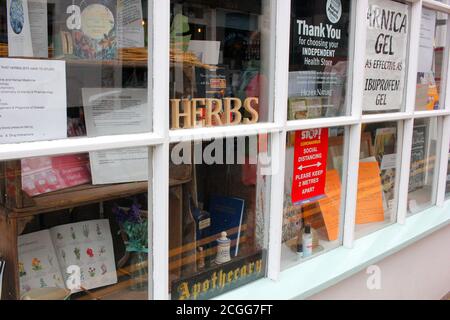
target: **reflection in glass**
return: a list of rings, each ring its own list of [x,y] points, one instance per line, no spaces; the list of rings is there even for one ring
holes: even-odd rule
[[[438,123],[436,118],[428,119],[415,119],[412,140],[411,160],[408,196],[408,213],[413,214],[417,213],[433,205],[436,200],[436,189],[437,185],[436,178],[436,155],[439,132]]]
[[[344,146],[344,127],[304,130],[288,133],[286,152],[285,192],[283,221],[282,244],[282,269],[287,268],[312,256],[327,251],[340,245],[341,213],[341,195],[343,168]]]
[[[212,2],[171,0],[170,56],[170,129],[177,129],[258,123],[270,121],[272,117],[269,89],[270,70],[269,65],[273,48],[271,40],[271,9],[269,0],[235,1],[222,0]]]
[[[9,143],[58,139],[87,136],[92,137],[119,134],[142,133],[151,131],[151,109],[147,100],[148,92],[148,78],[147,1],[102,0],[46,1],[4,1],[0,2],[0,57],[17,59],[1,59],[2,66],[14,62],[18,68],[16,73],[10,73],[8,78],[28,79],[27,87],[23,89],[18,82],[10,81],[7,86],[16,90],[29,90],[19,96],[14,94],[12,90],[4,90],[0,93],[6,106],[17,104],[21,108],[5,111],[8,116],[2,119],[15,119],[15,123],[4,123],[0,118],[0,143]],[[25,12],[23,24],[20,19],[21,11]]]
[[[169,270],[171,298],[175,300],[201,300],[208,299],[265,276],[268,216],[270,187],[269,176],[263,174],[268,153],[267,135],[255,136],[180,143],[171,146],[169,205]],[[203,286],[201,291],[196,290],[198,282]]]
[[[447,30],[447,14],[437,12],[423,7],[422,12],[419,58],[417,79],[416,98],[415,109],[419,111],[428,110],[434,110],[441,109],[440,96],[441,79],[443,74],[444,56],[447,38],[446,34]]]
[[[386,123],[364,124],[362,130],[360,156],[358,180],[358,187],[356,217],[356,238],[360,237],[384,227],[388,224],[394,222],[396,211],[396,206],[397,170],[399,163],[397,147],[398,127],[397,123],[394,122],[390,123]]]
[[[0,219],[0,244],[4,259],[11,266],[4,276],[3,291],[12,299],[26,298],[33,299],[60,299],[87,300],[91,299],[110,300],[149,299],[149,238],[148,229],[150,216],[148,210],[148,148],[144,147],[141,153],[130,149],[98,151],[89,153],[38,157],[0,162],[0,209],[5,211],[11,220]],[[17,236],[17,247],[13,248],[14,240]],[[16,281],[19,285],[16,291]]]

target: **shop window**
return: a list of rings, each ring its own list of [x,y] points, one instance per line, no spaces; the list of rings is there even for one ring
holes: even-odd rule
[[[434,179],[437,179],[436,172],[437,160],[436,162],[437,146],[439,142],[438,136],[440,136],[437,117],[427,119],[415,119],[412,140],[411,161],[408,194],[408,213],[411,214],[417,213],[435,204],[437,183]]]
[[[377,230],[395,221],[397,204],[397,187],[398,179],[397,174],[400,162],[397,142],[399,133],[397,122],[391,122],[388,123],[363,124],[362,127],[357,197],[355,237],[360,237],[364,235]]]
[[[330,249],[341,245],[343,213],[342,209],[344,148],[344,127],[332,128],[309,129],[288,133],[286,151],[285,192],[282,237],[282,268],[286,268]]]
[[[443,13],[434,11],[423,7],[422,11],[419,56],[416,93],[415,110],[419,111],[443,109],[441,100],[440,102],[441,90],[441,82],[443,77],[444,59],[446,50],[447,32],[447,25],[448,15]]]
[[[265,171],[269,165],[267,135],[221,139],[209,141],[184,142],[172,145],[171,150],[169,205],[169,238],[169,270],[171,298],[175,300],[201,300],[213,297],[265,276],[266,261],[268,214],[269,210],[270,178]]]
[[[90,137],[119,134],[142,133],[151,131],[151,108],[148,100],[148,84],[147,1],[99,0],[17,1],[1,0],[0,5],[0,58],[0,65],[2,72],[2,82],[0,90],[2,113],[0,120],[0,143],[12,143],[86,136]]]
[[[367,32],[364,89],[363,103],[362,108],[363,114],[368,114],[394,112],[399,112],[404,110],[405,103],[407,60],[408,43],[410,31],[410,7],[407,3],[402,1],[380,0],[369,0],[369,4],[367,16]]]
[[[109,300],[148,299],[151,288],[149,284],[149,242],[148,227],[151,217],[148,207],[148,148],[138,149],[111,150],[77,154],[38,157],[0,162],[0,251],[6,263],[2,293],[4,299],[24,299],[41,300],[66,299],[81,300],[92,299]]]
[[[349,43],[351,4],[350,0],[336,1],[309,1],[291,0],[291,30],[289,64],[288,113],[288,120],[307,119],[349,115],[347,82],[349,77]]]
[[[272,121],[273,113],[269,85],[271,73],[270,64],[273,49],[271,13],[270,0],[252,0],[248,1],[226,0],[212,2],[191,0],[186,1],[171,0],[170,57],[170,129],[181,129],[258,123]]]

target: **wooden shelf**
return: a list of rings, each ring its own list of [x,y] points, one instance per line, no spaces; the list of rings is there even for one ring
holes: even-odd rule
[[[90,294],[82,294],[73,298],[73,300],[148,300],[148,290],[134,291],[129,289],[134,284],[134,279],[128,279],[106,287],[93,290],[88,293]]]
[[[111,67],[120,68],[124,67],[129,68],[147,68],[148,66],[147,61],[141,60],[98,60],[66,59],[60,59],[66,61],[66,65],[69,67]]]
[[[122,53],[119,52],[119,58],[112,60],[98,60],[80,59],[68,57],[52,57],[53,48],[49,48],[50,56],[48,59],[65,61],[68,67],[102,67],[125,68],[147,68],[148,66],[147,60],[143,58],[148,49],[144,48],[140,48],[143,49],[133,57],[131,53],[126,53],[127,48],[123,50],[127,56],[122,59]],[[217,66],[203,64],[199,61],[184,61],[171,59],[170,64],[171,67],[180,67],[184,68],[191,67],[197,67],[207,69],[217,69]],[[8,45],[0,42],[0,57],[8,57]],[[46,59],[48,58],[26,57],[17,57],[21,59]]]
[[[148,182],[137,182],[131,183],[105,185],[84,185],[66,189],[45,194],[31,198],[35,205],[23,208],[15,208],[11,210],[11,217],[20,218],[24,218],[54,211],[60,210],[106,201],[127,197],[142,193],[146,193],[148,189]],[[190,181],[190,179],[186,180],[178,180],[170,179],[170,186],[180,185]]]
[[[141,268],[148,268],[148,263],[144,263],[139,266],[135,265],[131,265],[127,267],[118,269],[117,272],[118,279],[118,283],[108,286],[96,289],[90,290],[85,293],[81,293],[77,296],[73,297],[74,300],[143,300],[148,300],[148,290],[130,290],[130,288],[134,283],[137,279],[130,279],[131,273],[136,271]],[[145,281],[148,279],[140,279]]]

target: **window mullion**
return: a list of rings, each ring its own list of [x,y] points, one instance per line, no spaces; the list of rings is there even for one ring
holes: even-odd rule
[[[413,113],[415,109],[416,92],[419,51],[420,33],[421,24],[422,6],[422,0],[413,3],[411,9],[410,36],[410,41],[409,43],[410,47],[408,53],[408,66],[406,89],[406,113]]]
[[[152,245],[153,243],[153,274],[151,275],[153,278],[153,298],[156,300],[167,300],[169,297],[169,255],[169,144],[168,140],[169,118],[169,108],[168,104],[169,98],[169,62],[170,40],[170,1],[162,1],[154,0],[149,3],[149,11],[155,14],[149,16],[153,17],[153,31],[149,40],[152,46],[152,56],[153,94],[152,98],[153,104],[153,124],[154,132],[160,134],[164,139],[163,144],[156,146],[153,151],[152,164],[153,169],[152,204],[153,230],[152,234],[153,238]]]
[[[359,155],[361,135],[361,123],[349,126],[346,130],[346,145],[344,154],[347,159],[344,162],[344,169],[346,173],[343,178],[343,186],[345,186],[345,191],[343,197],[344,218],[343,233],[343,246],[352,248],[354,240],[357,197],[357,187],[359,164]],[[364,87],[363,87],[365,72],[365,45],[356,45],[366,43],[367,31],[366,17],[368,8],[368,0],[353,2],[354,19],[355,23],[352,27],[353,64],[352,69],[353,74],[352,78],[351,111],[352,116],[360,118],[362,113],[363,93]]]
[[[450,137],[450,116],[445,116],[442,120],[442,134],[438,162],[438,170],[437,175],[438,179],[437,184],[437,192],[436,205],[440,207],[444,205],[445,200],[448,170]],[[446,49],[444,59],[444,85],[442,86],[444,89],[442,95],[444,98],[443,102],[444,104],[443,110],[450,111],[450,100],[448,97],[447,93],[450,89],[449,73],[450,71],[450,51],[448,47],[450,43],[450,24],[447,22],[446,39],[445,45]]]
[[[272,173],[270,181],[271,185],[270,197],[269,226],[268,269],[268,277],[273,280],[278,280],[280,272],[281,256],[283,218],[284,198],[285,159],[286,149],[286,131],[272,134],[271,143],[271,169]]]
[[[407,190],[408,190],[410,171],[411,152],[414,121],[413,119],[407,119],[403,124],[403,130],[401,138],[401,150],[396,151],[401,153],[401,159],[399,185],[397,213],[397,223],[404,224],[406,220],[407,208],[408,194]]]
[[[271,165],[272,173],[270,181],[269,241],[268,252],[268,265],[267,274],[270,279],[274,280],[278,280],[280,272],[281,256],[281,244],[283,223],[285,162],[286,144],[286,134],[285,127],[287,119],[288,83],[289,59],[285,59],[289,56],[290,26],[290,14],[291,5],[290,1],[282,1],[278,0],[276,4],[275,33],[275,74],[274,90],[275,94],[274,99],[274,122],[283,127],[283,131],[275,133],[271,135]]]
[[[416,91],[418,60],[422,7],[422,0],[413,3],[411,8],[410,37],[408,60],[408,68],[406,88],[406,112],[410,113],[414,113],[415,109]],[[410,168],[412,141],[414,122],[413,118],[405,120],[403,124],[403,130],[401,138],[401,149],[397,153],[401,152],[401,160],[399,176],[400,176],[399,180],[397,212],[397,222],[401,224],[405,224],[407,211],[408,193],[404,191],[408,189],[410,172]]]
[[[438,153],[439,157],[437,161],[438,168],[437,169],[438,171],[434,174],[437,175],[437,192],[436,205],[440,207],[444,206],[445,199],[448,170],[449,149],[450,139],[450,116],[447,116],[442,119],[442,129],[441,142],[440,149],[438,149]]]
[[[10,160],[23,158],[45,156],[50,156],[88,152],[126,148],[148,146],[155,145],[163,142],[163,138],[154,133],[139,133],[135,134],[128,134],[108,136],[88,137],[55,140],[49,141],[42,141],[8,144],[2,144],[0,151],[0,161]]]
[[[274,88],[275,92],[274,101],[274,122],[285,127],[287,120],[288,83],[289,63],[290,33],[290,18],[291,12],[290,1],[277,0],[276,2],[277,6],[275,24],[275,32],[276,36],[274,40],[275,42],[275,71],[274,73],[275,77]]]

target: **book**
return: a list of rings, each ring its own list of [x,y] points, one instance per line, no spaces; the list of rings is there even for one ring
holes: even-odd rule
[[[212,236],[221,234],[220,233],[226,230],[228,238],[232,241],[231,252],[231,256],[234,257],[238,255],[242,224],[244,217],[245,202],[243,199],[232,197],[228,197],[213,195],[210,199],[209,209],[211,220],[211,225],[208,233]]]
[[[22,178],[22,189],[31,197],[91,182],[91,177],[88,154],[80,154],[76,155],[70,155],[50,157],[40,157],[21,159]]]
[[[21,296],[34,289],[45,288],[67,288],[73,293],[83,290],[88,290],[117,283],[117,277],[112,238],[108,219],[101,219],[63,225],[32,233],[23,235],[18,238],[19,266],[20,292]]]
[[[55,3],[54,43],[55,57],[66,57],[74,59],[101,60],[109,60],[117,58],[118,47],[117,40],[117,0],[62,0]]]

